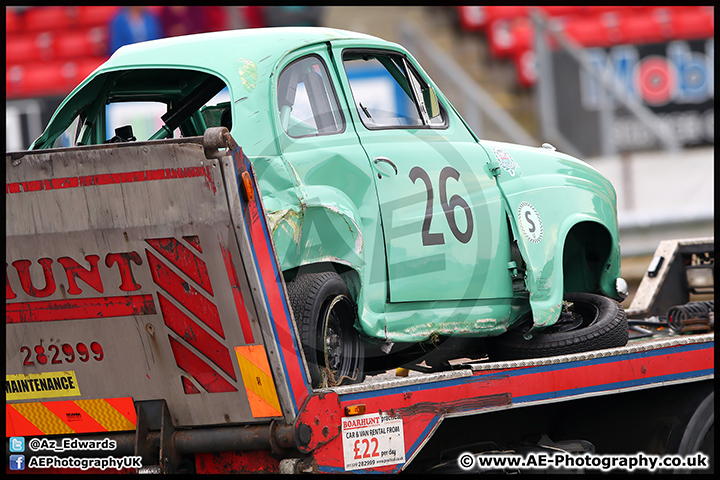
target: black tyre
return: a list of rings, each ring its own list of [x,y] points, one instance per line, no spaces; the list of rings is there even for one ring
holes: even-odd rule
[[[357,315],[357,308],[345,283],[337,273],[333,272],[300,274],[287,284],[289,298],[298,328],[311,377],[311,382],[314,387],[322,387],[359,382],[364,379],[364,345],[353,325]]]
[[[531,339],[525,340],[524,335],[532,325],[531,315],[521,320],[516,327],[502,335],[488,341],[491,360],[526,359],[576,353],[627,345],[628,337],[628,324],[626,314],[620,304],[611,298],[589,293],[567,293],[562,313],[557,323],[541,331],[534,333]]]

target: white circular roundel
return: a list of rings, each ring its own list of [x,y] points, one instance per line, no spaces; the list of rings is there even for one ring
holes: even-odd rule
[[[523,233],[531,243],[538,243],[541,241],[543,234],[543,224],[537,211],[529,202],[521,202],[518,207],[517,213],[518,215],[518,221]]]

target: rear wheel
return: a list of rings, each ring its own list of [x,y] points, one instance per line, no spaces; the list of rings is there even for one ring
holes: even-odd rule
[[[322,387],[359,382],[364,379],[364,346],[358,333],[353,326],[357,315],[357,308],[351,297],[347,285],[336,272],[305,273],[299,275],[287,284],[289,297],[301,339],[302,344],[311,377],[311,382],[314,387]]]
[[[560,318],[554,325],[533,334],[531,339],[525,339],[524,336],[532,325],[532,317],[528,316],[520,320],[518,325],[510,331],[494,339],[488,339],[491,360],[524,359],[560,355],[623,346],[628,342],[628,324],[625,312],[618,302],[610,298],[594,294],[584,293],[567,293]]]

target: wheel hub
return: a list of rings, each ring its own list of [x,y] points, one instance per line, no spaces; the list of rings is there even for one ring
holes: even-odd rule
[[[329,326],[327,330],[326,339],[325,343],[329,368],[336,370],[340,365],[342,354],[342,340],[340,335],[333,327]]]
[[[324,353],[324,362],[327,367],[337,379],[349,373],[345,364],[349,360],[348,355],[352,355],[352,352],[347,352],[344,345],[343,331],[341,321],[343,309],[347,307],[347,300],[345,296],[338,296],[332,300],[327,309],[325,318],[324,341],[323,339]]]
[[[558,320],[551,328],[552,331],[557,332],[562,332],[571,331],[581,327],[583,323],[583,319],[580,315],[570,311],[563,311],[560,316]]]

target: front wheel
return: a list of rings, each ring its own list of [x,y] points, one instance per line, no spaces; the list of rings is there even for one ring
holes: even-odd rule
[[[364,378],[364,345],[353,325],[357,314],[357,308],[351,297],[347,285],[336,272],[305,273],[299,275],[287,284],[288,294],[298,328],[313,387],[323,387],[339,385],[345,383],[361,382]]]
[[[620,304],[611,298],[589,293],[567,293],[560,318],[555,324],[533,334],[529,340],[523,337],[532,325],[531,315],[523,318],[515,328],[494,339],[488,339],[491,360],[527,359],[584,352],[594,350],[624,346],[628,340],[628,324],[626,314]]]

